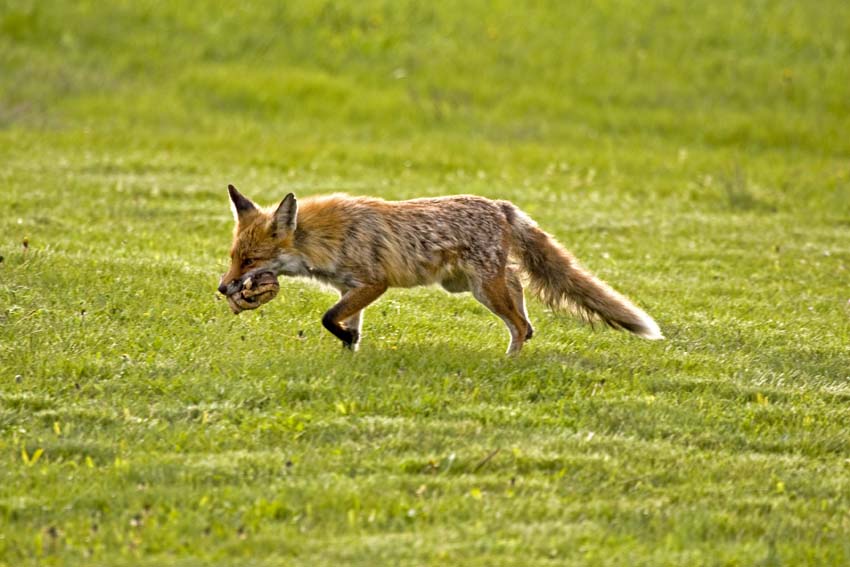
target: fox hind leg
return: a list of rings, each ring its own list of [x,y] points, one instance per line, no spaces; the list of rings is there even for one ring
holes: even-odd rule
[[[530,321],[526,307],[521,279],[518,270],[514,267],[508,266],[505,273],[507,285],[512,298],[517,309],[523,317],[528,329],[525,338],[526,341],[532,338],[534,331],[533,327]]]
[[[515,301],[516,289],[512,291],[509,286],[505,272],[486,279],[477,279],[472,282],[471,290],[474,297],[491,311],[503,320],[511,335],[511,340],[506,354],[515,354],[519,353],[530,331],[530,327],[525,316],[518,309]]]

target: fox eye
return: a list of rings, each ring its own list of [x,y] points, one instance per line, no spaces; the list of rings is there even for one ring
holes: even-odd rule
[[[242,260],[242,267],[248,267],[254,264],[256,262],[252,259],[248,258]]]

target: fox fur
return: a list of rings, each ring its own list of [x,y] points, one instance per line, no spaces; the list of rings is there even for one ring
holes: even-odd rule
[[[355,197],[339,194],[306,198],[299,203],[290,192],[276,208],[261,209],[230,184],[229,193],[236,222],[229,270],[222,276],[219,291],[228,297],[237,296],[245,278],[267,272],[280,276],[299,276],[317,279],[337,289],[342,297],[323,315],[322,324],[347,347],[355,350],[360,343],[363,310],[389,288],[438,284],[451,293],[469,292],[504,322],[510,333],[509,354],[518,353],[534,332],[525,307],[523,280],[528,280],[530,291],[552,310],[572,312],[587,321],[599,320],[614,328],[627,330],[645,339],[663,339],[659,327],[651,317],[611,287],[580,266],[575,257],[511,202],[464,195],[393,202],[369,197]],[[231,306],[236,314],[243,309],[231,300]]]

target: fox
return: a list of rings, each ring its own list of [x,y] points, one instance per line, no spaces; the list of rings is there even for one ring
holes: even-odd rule
[[[393,201],[373,197],[338,194],[307,197],[299,201],[289,192],[276,207],[260,208],[231,184],[227,187],[235,224],[228,271],[221,276],[218,291],[227,297],[234,314],[259,306],[239,296],[245,282],[252,278],[277,276],[311,278],[338,290],[339,300],[322,315],[321,324],[348,349],[357,350],[362,340],[363,311],[391,287],[405,288],[437,284],[450,293],[467,292],[503,321],[511,337],[506,354],[517,355],[534,333],[526,307],[523,284],[552,311],[569,312],[588,322],[600,321],[614,329],[623,329],[647,340],[664,339],[657,323],[649,315],[603,281],[582,267],[571,253],[512,202],[471,195],[461,195]]]

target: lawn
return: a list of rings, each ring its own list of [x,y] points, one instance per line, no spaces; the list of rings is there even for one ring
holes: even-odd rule
[[[420,2],[123,2],[0,0],[0,566],[57,565],[850,565],[850,4],[836,0],[678,3],[665,1]],[[300,196],[339,191],[394,199],[468,193],[513,200],[599,275],[655,316],[668,340],[654,343],[579,322],[529,302],[536,335],[517,358],[507,358],[505,326],[471,298],[431,289],[392,290],[367,311],[360,352],[344,352],[319,320],[336,295],[301,281],[282,281],[280,296],[263,308],[234,317],[214,290],[226,266],[232,227],[226,184],[270,205],[291,191]]]

